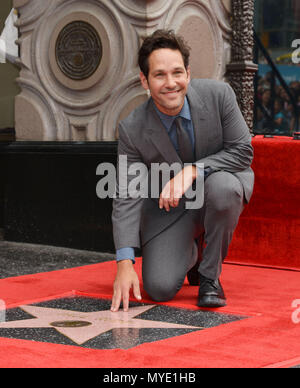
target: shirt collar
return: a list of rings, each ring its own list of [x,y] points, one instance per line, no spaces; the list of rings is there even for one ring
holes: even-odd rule
[[[190,108],[187,97],[185,97],[184,103],[183,107],[181,111],[178,115],[174,116],[170,116],[163,113],[156,107],[155,102],[154,105],[155,109],[159,116],[163,124],[166,128],[169,133],[176,117],[181,117],[187,120],[191,121],[191,115]]]

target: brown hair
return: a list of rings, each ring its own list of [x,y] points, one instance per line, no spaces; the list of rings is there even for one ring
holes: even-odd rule
[[[179,50],[182,55],[185,67],[187,69],[189,65],[190,48],[181,36],[177,36],[173,30],[157,30],[150,36],[145,38],[143,43],[139,51],[138,58],[138,62],[141,70],[147,79],[148,78],[149,72],[149,63],[148,59],[152,52],[159,49],[166,48],[174,50]]]

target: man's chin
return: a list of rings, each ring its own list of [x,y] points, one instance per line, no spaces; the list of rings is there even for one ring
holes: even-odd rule
[[[166,108],[170,113],[170,115],[174,115],[178,114],[182,110],[183,104],[184,103],[178,104],[178,103],[176,104],[169,104]]]
[[[161,108],[163,108],[163,110],[168,112],[170,113],[165,113],[171,115],[175,115],[179,113],[181,110],[184,104],[184,99],[177,99],[174,101],[165,101],[164,103],[160,104]]]

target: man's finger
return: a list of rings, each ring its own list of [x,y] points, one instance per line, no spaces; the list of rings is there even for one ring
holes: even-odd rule
[[[175,199],[174,197],[173,203],[173,207],[178,207],[179,203],[179,199]]]
[[[124,312],[127,312],[129,308],[129,292],[128,290],[126,291],[123,290],[123,308]]]
[[[163,203],[165,204],[163,206],[168,213],[170,210],[170,208],[169,199],[164,199]]]
[[[160,196],[159,203],[159,208],[162,209],[163,209],[163,201],[162,196]]]
[[[138,281],[134,283],[133,286],[133,292],[134,296],[137,300],[141,300],[142,299],[141,295],[139,282]]]
[[[159,202],[159,205],[160,209],[166,208],[164,209],[167,211],[171,210],[170,209],[169,204],[169,199],[167,199],[163,198],[162,194],[161,194]]]
[[[121,292],[119,291],[115,291],[113,296],[111,308],[111,311],[116,312],[118,311],[120,306],[121,300]]]

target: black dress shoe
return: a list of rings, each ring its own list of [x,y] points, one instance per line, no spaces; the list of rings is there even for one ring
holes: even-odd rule
[[[197,302],[198,307],[217,308],[226,306],[226,300],[223,288],[219,280],[212,280],[207,278],[200,274],[199,279],[200,277],[200,284],[198,298],[198,304]]]

